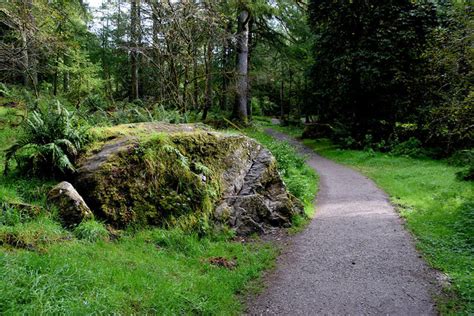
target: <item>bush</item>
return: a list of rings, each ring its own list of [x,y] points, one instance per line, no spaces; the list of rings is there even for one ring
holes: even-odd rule
[[[85,99],[81,105],[89,110],[95,111],[100,110],[104,110],[108,109],[109,105],[109,104],[106,99],[105,99],[101,96],[96,94],[92,94],[85,98]]]
[[[108,231],[103,224],[94,220],[89,220],[80,223],[73,231],[76,238],[90,242],[95,242],[101,240],[107,240],[109,235]]]
[[[6,151],[5,167],[4,172],[8,172],[9,162],[13,159],[17,160],[24,171],[31,171],[36,174],[51,176],[75,171],[73,163],[79,151],[88,140],[88,134],[86,128],[80,126],[73,113],[71,113],[56,100],[56,110],[51,110],[53,104],[46,108],[39,109],[31,114],[29,119],[26,120],[23,132],[18,141],[8,149]]]
[[[449,163],[456,166],[462,166],[460,167],[467,166],[474,166],[474,149],[469,149],[467,150],[461,150],[454,153],[448,160]]]
[[[171,123],[187,123],[189,120],[186,113],[182,114],[178,110],[174,109],[166,109],[162,106],[157,106],[154,108],[153,115],[153,120],[155,121],[159,121]]]
[[[426,155],[426,153],[422,147],[422,143],[416,138],[412,137],[408,140],[400,143],[394,146],[390,153],[397,156],[419,157],[427,156]]]
[[[462,150],[458,151],[451,156],[448,160],[450,164],[461,167],[465,167],[463,170],[457,173],[457,177],[461,180],[472,181],[474,180],[474,149],[468,149],[466,150]]]
[[[84,107],[81,114],[91,125],[106,125],[110,124],[114,125],[144,122],[153,122],[157,121],[171,123],[186,123],[190,121],[190,113],[181,113],[175,109],[168,109],[161,105],[145,106],[141,100],[136,100],[132,103],[118,102],[115,110],[111,111],[106,111],[106,103],[97,107],[92,106],[93,113],[91,114],[88,107]],[[100,102],[94,98],[90,101]]]

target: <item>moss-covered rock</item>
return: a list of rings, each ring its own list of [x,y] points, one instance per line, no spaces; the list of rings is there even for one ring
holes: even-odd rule
[[[131,225],[162,225],[178,226],[203,232],[216,222],[233,226],[239,234],[262,232],[269,226],[289,226],[291,215],[302,212],[300,204],[287,193],[276,169],[275,160],[267,150],[250,138],[240,135],[231,135],[212,131],[203,126],[186,124],[143,123],[118,126],[100,130],[97,135],[98,140],[80,158],[76,187],[97,216],[104,219],[116,227],[123,227]]]
[[[63,181],[52,188],[48,194],[48,203],[55,205],[58,208],[59,216],[63,225],[67,227],[75,226],[84,220],[93,219],[93,214],[82,198],[72,185],[68,182]]]

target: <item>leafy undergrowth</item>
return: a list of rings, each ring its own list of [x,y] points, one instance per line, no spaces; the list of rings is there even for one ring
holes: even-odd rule
[[[426,260],[434,267],[446,273],[452,281],[452,285],[450,299],[442,298],[440,302],[441,312],[446,313],[474,313],[474,186],[472,182],[460,181],[455,175],[461,168],[452,166],[443,161],[402,157],[376,152],[349,150],[339,149],[328,140],[307,140],[303,142],[322,155],[335,161],[356,168],[371,178],[385,191],[389,194],[393,203],[398,206],[402,216],[406,219],[407,226],[412,231],[416,238],[418,247],[422,252]],[[280,131],[288,132],[292,128],[278,127]],[[292,133],[295,137],[301,130],[292,129]]]
[[[305,207],[305,212],[310,219],[314,214],[314,207],[313,202],[317,193],[319,180],[318,176],[315,171],[306,164],[304,157],[298,154],[293,147],[286,142],[280,141],[263,132],[261,128],[249,128],[244,131],[247,135],[257,140],[270,150],[277,160],[279,171],[290,193],[291,193],[302,201]],[[296,216],[293,220],[293,225],[289,232],[297,232],[304,228],[308,221],[302,217]]]

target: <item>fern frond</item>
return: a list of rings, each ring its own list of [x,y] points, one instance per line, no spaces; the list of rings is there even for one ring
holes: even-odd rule
[[[173,153],[177,156],[178,160],[178,161],[183,168],[189,168],[189,163],[188,158],[183,155],[178,149],[168,144],[164,144],[162,148],[167,152],[169,153]]]
[[[68,153],[75,156],[76,154],[77,156],[77,149],[76,147],[70,140],[66,139],[59,139],[54,142],[56,145],[64,149]]]

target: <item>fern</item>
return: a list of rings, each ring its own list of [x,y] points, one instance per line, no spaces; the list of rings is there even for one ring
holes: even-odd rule
[[[22,159],[27,161],[27,164],[32,166],[34,171],[41,171],[46,174],[52,172],[53,174],[60,173],[75,172],[73,162],[81,148],[88,141],[88,135],[86,129],[80,126],[75,118],[73,113],[69,112],[58,100],[54,103],[55,110],[51,111],[49,109],[52,104],[46,109],[40,109],[31,113],[24,126],[24,133],[16,143],[6,150],[5,173],[9,171],[9,162],[14,159],[18,161]],[[29,155],[17,157],[19,153],[30,153]]]
[[[168,144],[166,144],[162,146],[163,150],[167,152],[167,153],[171,153],[176,155],[178,159],[178,161],[183,168],[189,168],[189,163],[188,158],[183,155],[178,149]]]
[[[208,167],[203,164],[199,162],[194,162],[194,167],[196,171],[203,174],[207,176],[209,176],[211,175],[211,171]]]

